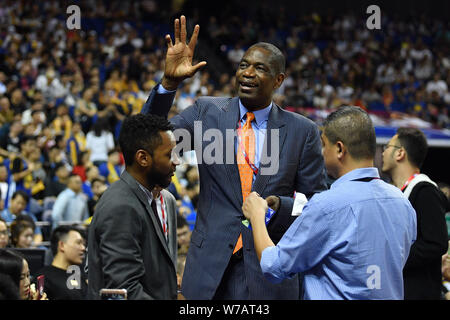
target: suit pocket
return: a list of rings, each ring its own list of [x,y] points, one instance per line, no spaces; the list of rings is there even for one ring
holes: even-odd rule
[[[202,244],[204,240],[204,236],[198,232],[198,231],[194,229],[192,234],[191,237],[191,242],[196,246],[200,248],[201,248]]]

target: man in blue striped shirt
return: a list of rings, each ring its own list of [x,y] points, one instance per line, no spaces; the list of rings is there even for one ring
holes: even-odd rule
[[[276,246],[268,235],[265,223],[266,201],[253,192],[247,199],[243,206],[244,215],[251,221],[255,246],[262,270],[267,279],[275,283],[301,272],[304,274],[304,299],[404,299],[402,270],[407,259],[412,244],[416,238],[416,213],[408,201],[397,188],[380,180],[378,170],[373,165],[376,143],[374,127],[367,113],[356,107],[343,107],[329,115],[324,124],[324,130],[322,134],[322,151],[328,173],[337,179],[328,190],[313,196]]]

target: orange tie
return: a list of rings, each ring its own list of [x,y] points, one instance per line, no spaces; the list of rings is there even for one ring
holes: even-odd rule
[[[247,118],[246,122],[238,133],[240,137],[240,143],[238,147],[237,156],[237,161],[241,184],[243,200],[244,201],[251,191],[253,178],[253,171],[250,166],[245,159],[242,149],[244,149],[251,163],[254,163],[255,153],[255,136],[252,127],[251,123],[255,117],[251,111],[246,113]],[[240,234],[234,249],[233,254],[242,248],[242,234]]]

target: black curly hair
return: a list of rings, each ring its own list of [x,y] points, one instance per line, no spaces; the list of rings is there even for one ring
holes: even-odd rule
[[[154,115],[137,114],[126,118],[123,123],[119,136],[119,144],[124,157],[126,166],[130,166],[133,164],[135,155],[139,149],[143,149],[147,151],[152,155],[154,150],[162,143],[162,139],[160,135],[160,131],[172,131],[173,127],[167,119]]]

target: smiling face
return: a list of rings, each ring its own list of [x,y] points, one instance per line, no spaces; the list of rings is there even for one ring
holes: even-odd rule
[[[254,47],[247,50],[240,63],[236,72],[236,89],[241,100],[245,107],[251,110],[261,109],[266,107],[271,103],[273,94],[276,89],[280,87],[284,79],[284,74],[277,74],[277,73],[271,60],[272,56],[269,51],[259,47]]]

